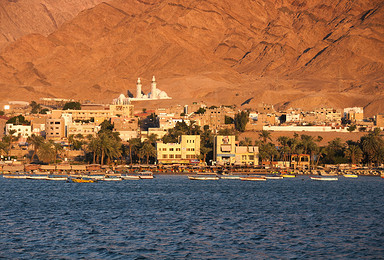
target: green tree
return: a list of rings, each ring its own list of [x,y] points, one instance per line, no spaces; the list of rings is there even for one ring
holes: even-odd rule
[[[15,116],[9,119],[6,123],[6,124],[23,125],[30,125],[30,122],[28,120],[27,121],[23,115],[17,115],[19,116]]]
[[[244,132],[246,128],[246,126],[249,120],[249,116],[248,112],[244,111],[241,111],[241,112],[235,115],[234,121],[235,129],[239,131],[240,132]]]
[[[226,115],[225,116],[225,124],[234,124],[234,119],[233,118]]]
[[[45,163],[49,163],[53,161],[55,158],[55,150],[54,146],[51,142],[45,141],[40,145],[38,152],[38,154],[39,160],[40,160]]]
[[[141,156],[142,157],[146,157],[146,163],[149,164],[149,158],[152,157],[156,157],[156,149],[153,145],[148,142],[145,142],[143,146],[140,148],[139,153]]]
[[[359,146],[357,145],[349,145],[345,152],[345,156],[350,160],[352,164],[355,164],[360,163],[363,157],[363,153]]]
[[[36,101],[31,101],[30,105],[31,109],[31,113],[34,114],[35,114],[39,113],[41,109],[41,105],[36,103]]]
[[[38,135],[32,134],[27,140],[28,144],[31,144],[33,147],[33,153],[31,157],[31,161],[34,161],[35,157],[36,156],[39,149],[45,141],[43,137]]]
[[[195,112],[193,113],[198,114],[204,114],[206,111],[206,109],[201,107]]]
[[[271,132],[266,130],[262,130],[259,134],[259,138],[261,141],[261,142],[265,144],[269,140],[271,141],[272,140],[271,137]]]
[[[131,138],[128,142],[129,150],[130,160],[130,164],[132,164],[134,160],[134,156],[138,157],[137,154],[139,150],[142,145],[141,139],[139,138]]]
[[[357,128],[357,126],[353,124],[354,125],[351,125],[346,129],[350,132],[352,132],[356,130]]]
[[[371,165],[373,163],[379,164],[383,162],[384,160],[384,142],[381,136],[381,131],[379,128],[375,128],[374,131],[370,131],[366,136],[361,137],[360,141],[366,162]]]
[[[64,104],[63,109],[64,110],[81,110],[81,104],[78,102],[66,102],[68,103]]]

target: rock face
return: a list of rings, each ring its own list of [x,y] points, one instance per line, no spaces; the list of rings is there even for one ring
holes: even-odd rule
[[[250,106],[263,102],[270,103],[283,107],[295,107],[312,108],[322,106],[342,107],[351,106],[365,106],[369,114],[384,112],[381,102],[384,98],[384,3],[380,0],[365,1],[341,0],[337,1],[315,0],[274,1],[262,0],[212,0],[208,1],[190,0],[113,0],[107,3],[103,3],[83,12],[48,36],[33,34],[21,38],[0,52],[0,94],[3,99],[36,99],[43,96],[100,100],[109,100],[128,90],[134,93],[137,76],[143,78],[143,88],[148,87],[152,75],[156,75],[158,86],[174,98],[172,102],[204,101],[219,104],[238,104],[253,96]]]
[[[71,19],[81,11],[95,6],[104,0],[0,0],[0,49],[24,35],[32,33],[39,33],[43,35],[47,35],[55,30],[65,22]]]

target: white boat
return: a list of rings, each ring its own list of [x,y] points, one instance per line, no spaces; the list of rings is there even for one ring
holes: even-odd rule
[[[339,179],[336,177],[310,177],[311,180],[326,181],[336,181]]]
[[[47,177],[46,180],[59,181],[65,181],[69,179],[66,177]]]
[[[29,176],[23,175],[3,175],[3,178],[12,179],[25,179]]]
[[[266,179],[276,180],[285,178],[282,176],[265,176]]]
[[[140,180],[140,176],[136,175],[124,175],[126,176],[122,176],[120,177],[124,180]]]
[[[265,177],[261,176],[249,176],[245,177],[241,177],[240,180],[245,181],[266,181],[267,179]]]
[[[189,176],[187,177],[191,180],[219,180],[220,178],[216,176]]]
[[[45,176],[27,176],[26,180],[27,179],[38,180],[47,180],[48,176],[47,175]]]
[[[106,177],[99,180],[106,181],[122,181],[122,178],[118,177]]]
[[[142,179],[153,179],[154,177],[153,178],[153,173],[150,171],[146,171],[142,172],[139,172],[138,174],[141,180]]]
[[[238,180],[242,177],[238,176],[221,176],[220,179],[231,179],[229,180],[233,179]]]

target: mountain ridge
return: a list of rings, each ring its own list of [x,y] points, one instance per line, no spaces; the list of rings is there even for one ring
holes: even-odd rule
[[[340,0],[335,3],[321,0],[303,1],[279,1],[243,0],[235,2],[227,0],[196,1],[176,0],[150,1],[132,1],[112,0],[82,12],[47,37],[35,34],[23,37],[0,52],[0,94],[6,99],[21,95],[29,99],[36,98],[46,91],[46,96],[101,100],[110,100],[120,93],[134,92],[136,78],[141,76],[147,85],[152,75],[156,75],[161,89],[174,98],[172,102],[204,101],[214,104],[237,104],[249,97],[255,97],[250,106],[261,102],[272,103],[281,108],[292,106],[311,108],[315,105],[326,105],[336,107],[365,106],[368,114],[384,112],[378,102],[384,98],[384,46],[384,4],[380,1],[356,1]]]

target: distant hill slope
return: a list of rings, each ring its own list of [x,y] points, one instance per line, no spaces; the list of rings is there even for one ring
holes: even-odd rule
[[[152,75],[156,75],[159,87],[174,98],[171,102],[201,101],[229,104],[240,104],[245,100],[252,97],[251,106],[261,102],[272,103],[281,107],[293,106],[307,108],[322,106],[342,107],[359,105],[365,107],[370,114],[382,111],[381,101],[384,97],[384,3],[378,0],[366,1],[341,0],[337,1],[313,0],[278,1],[252,0],[212,0],[208,1],[188,0],[134,0],[130,1],[112,0],[85,11],[46,37],[36,34],[23,37],[0,52],[0,95],[5,99],[20,97],[31,99],[42,96],[71,97],[83,99],[110,100],[128,89],[134,93],[136,78],[140,76],[147,88]]]
[[[81,11],[95,6],[104,0],[0,0],[0,49],[24,35],[32,33],[38,33],[46,35],[56,30],[60,25],[76,16]]]

